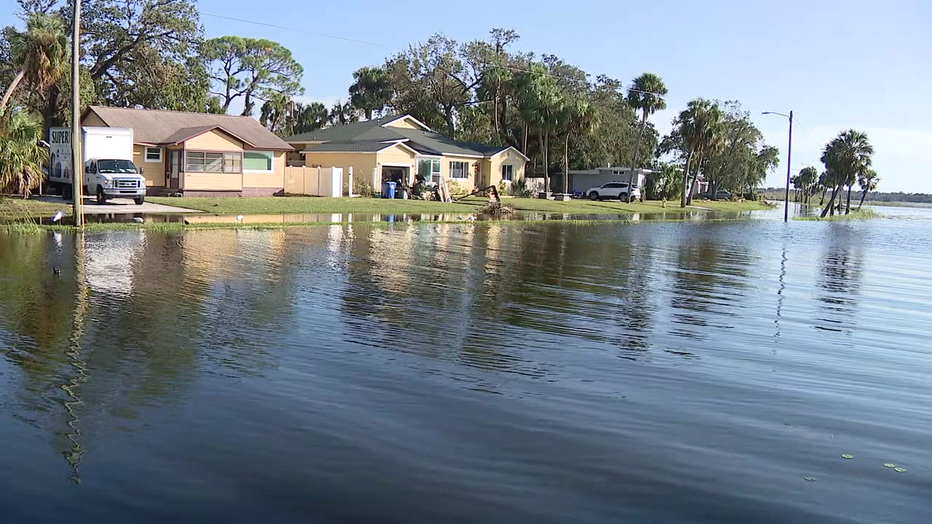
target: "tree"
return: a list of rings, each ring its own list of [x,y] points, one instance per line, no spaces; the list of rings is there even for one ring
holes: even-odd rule
[[[862,191],[862,195],[857,209],[860,210],[864,202],[869,191],[874,191],[877,187],[880,179],[875,170],[871,169],[866,169],[858,175],[858,183]]]
[[[585,136],[592,132],[598,125],[594,117],[594,111],[591,105],[584,97],[578,97],[567,98],[560,120],[564,130],[564,168],[562,184],[562,193],[569,193],[568,174],[570,164],[569,147],[571,137]]]
[[[479,40],[470,42],[463,46],[462,52],[464,59],[473,69],[480,82],[476,89],[476,98],[481,104],[490,102],[488,111],[496,144],[508,144],[517,147],[519,144],[509,132],[507,124],[510,102],[514,101],[511,88],[514,77],[514,71],[522,69],[527,60],[520,56],[513,55],[506,49],[520,38],[517,32],[509,29],[493,28],[490,32],[491,42]]]
[[[273,41],[262,39],[245,38],[236,36],[225,36],[205,41],[202,47],[202,56],[210,63],[209,76],[221,90],[213,92],[221,97],[223,112],[228,112],[231,103],[238,98],[243,97],[244,108],[241,114],[251,117],[256,100],[266,101],[276,96],[282,96],[290,98],[304,93],[300,83],[304,70],[293,58],[290,50]]]
[[[705,99],[700,98],[689,102],[686,109],[682,111],[674,121],[674,127],[665,147],[678,149],[685,154],[686,162],[681,198],[681,207],[685,208],[692,192],[692,187],[698,178],[703,152],[714,150],[721,138],[721,127],[722,113],[717,104]],[[690,171],[693,166],[694,157],[698,157],[696,164],[696,172],[690,184]]]
[[[749,113],[743,109],[738,101],[721,102],[722,114],[718,146],[709,150],[704,163],[703,175],[709,186],[708,192],[714,195],[720,189],[727,189],[734,192],[745,191],[753,182],[749,180],[749,174],[755,172],[758,154],[764,143],[762,134],[752,122]]]
[[[458,54],[457,42],[440,34],[435,34],[425,43],[411,46],[406,50],[387,60],[385,66],[394,94],[390,105],[396,112],[410,114],[434,129],[445,129],[445,134],[451,138],[456,138],[456,116],[458,108],[474,102],[474,90],[479,84],[479,79],[468,79],[463,61]]]
[[[160,96],[151,94],[167,81],[176,93],[196,87],[202,89],[194,98],[206,99],[207,85],[202,81],[192,82],[184,73],[193,63],[190,58],[196,56],[203,32],[196,7],[191,0],[84,0],[82,8],[82,54],[100,98],[109,105],[147,106],[153,98],[160,101]],[[72,19],[71,3],[67,1],[62,13],[69,26]],[[141,89],[146,89],[149,100],[136,98],[135,93]],[[162,104],[177,107],[172,101]]]
[[[638,167],[638,153],[648,117],[658,111],[666,109],[666,103],[663,97],[667,94],[668,90],[661,78],[653,73],[646,72],[635,79],[628,91],[627,102],[635,111],[641,111],[641,124],[634,150],[631,159],[630,165],[632,169]]]
[[[21,193],[26,199],[31,190],[40,183],[42,175],[40,167],[48,158],[48,150],[38,144],[42,137],[42,125],[18,109],[0,114],[0,187],[16,193]]]
[[[566,101],[546,67],[540,63],[533,63],[528,70],[518,74],[516,78],[517,91],[520,97],[519,109],[524,120],[529,129],[533,130],[538,136],[544,172],[545,192],[550,194],[549,163],[549,138],[561,126],[561,120],[565,115],[565,108]]]
[[[344,103],[338,100],[334,104],[330,110],[328,118],[330,125],[343,125],[354,122],[357,122],[359,118],[358,114],[349,102]]]
[[[646,177],[645,191],[647,198],[663,200],[665,201],[673,198],[680,193],[680,187],[681,181],[680,171],[681,167],[674,163],[665,163],[661,165],[659,170],[655,170]]]
[[[8,43],[11,63],[18,71],[7,88],[0,103],[0,113],[6,107],[13,93],[21,82],[32,92],[44,92],[59,81],[66,70],[69,55],[67,38],[62,19],[58,16],[41,13],[35,13],[28,18],[25,32],[18,32],[12,28],[5,28],[4,37]]]
[[[834,188],[832,195],[821,216],[826,216],[830,211],[834,213],[835,199],[845,186],[853,185],[858,175],[865,173],[870,166],[872,161],[871,157],[874,151],[865,133],[850,129],[841,133],[826,146],[820,160],[825,164],[827,172],[831,173],[831,183]],[[849,200],[846,213],[850,211],[850,189],[848,195]]]
[[[799,171],[798,175],[794,178],[802,191],[802,200],[805,204],[813,192],[813,188],[817,185],[819,176],[818,171],[815,167],[808,166]]]
[[[381,112],[392,100],[392,90],[388,75],[383,67],[363,67],[353,73],[355,82],[349,87],[350,102],[354,108],[362,112],[367,120],[371,120],[374,112]]]

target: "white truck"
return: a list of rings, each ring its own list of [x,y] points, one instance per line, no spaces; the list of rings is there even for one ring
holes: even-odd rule
[[[143,205],[146,194],[146,182],[141,169],[137,169],[133,162],[133,130],[128,128],[94,127],[82,127],[82,136],[84,168],[84,194],[95,195],[98,203],[102,204],[112,198],[132,198],[137,205]],[[60,188],[65,199],[73,192],[71,144],[71,128],[52,128],[50,136],[49,184],[54,188]]]

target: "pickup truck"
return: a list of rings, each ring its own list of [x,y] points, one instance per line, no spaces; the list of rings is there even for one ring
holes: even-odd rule
[[[97,201],[100,205],[112,198],[132,198],[137,205],[141,205],[145,202],[146,186],[145,178],[137,173],[137,168],[131,160],[119,159],[91,159],[85,162],[84,178],[85,186],[89,193],[96,195]]]

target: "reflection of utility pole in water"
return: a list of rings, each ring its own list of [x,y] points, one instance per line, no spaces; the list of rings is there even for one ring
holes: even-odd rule
[[[79,231],[75,238],[75,276],[77,287],[74,307],[72,332],[66,354],[76,371],[76,375],[60,387],[71,397],[63,403],[69,418],[67,422],[70,430],[66,435],[71,443],[71,449],[62,453],[73,471],[69,479],[80,485],[81,479],[78,468],[84,451],[79,440],[81,436],[80,420],[74,409],[84,404],[80,397],[80,386],[87,381],[88,376],[86,364],[82,359],[80,344],[84,334],[85,317],[88,309],[88,284],[86,278],[85,240],[84,233]]]
[[[778,339],[780,336],[780,321],[783,301],[784,297],[783,293],[785,289],[786,263],[787,261],[786,250],[786,239],[784,238],[782,250],[782,254],[780,270],[777,304],[775,323],[776,330],[773,338]],[[776,351],[776,346],[774,349],[774,354]]]

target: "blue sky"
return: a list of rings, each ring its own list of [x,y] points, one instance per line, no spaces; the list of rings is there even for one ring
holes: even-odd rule
[[[515,48],[557,55],[593,74],[606,74],[626,82],[646,70],[662,75],[669,89],[668,108],[651,119],[662,132],[669,130],[671,118],[692,98],[737,99],[751,112],[768,142],[781,148],[781,166],[768,177],[767,185],[784,185],[787,120],[758,114],[763,111],[795,112],[792,171],[818,163],[820,148],[842,129],[853,128],[867,132],[876,149],[875,166],[882,178],[880,190],[932,192],[932,172],[924,154],[932,148],[932,105],[926,101],[932,90],[932,43],[925,32],[932,23],[932,1],[805,1],[757,2],[714,0],[703,2],[658,0],[640,3],[578,0],[572,2],[545,0],[514,2],[479,0],[457,3],[398,0],[389,3],[360,0],[349,2],[287,2],[283,0],[202,0],[198,3],[208,37],[232,34],[273,39],[290,48],[305,70],[306,98],[328,102],[345,98],[355,68],[384,62],[385,57],[438,31],[461,41],[485,37],[493,26],[513,28],[522,36]],[[210,14],[240,18],[292,28],[284,29],[222,19]],[[364,41],[373,45],[328,38],[326,34]],[[2,23],[11,23],[12,15],[4,12]]]

